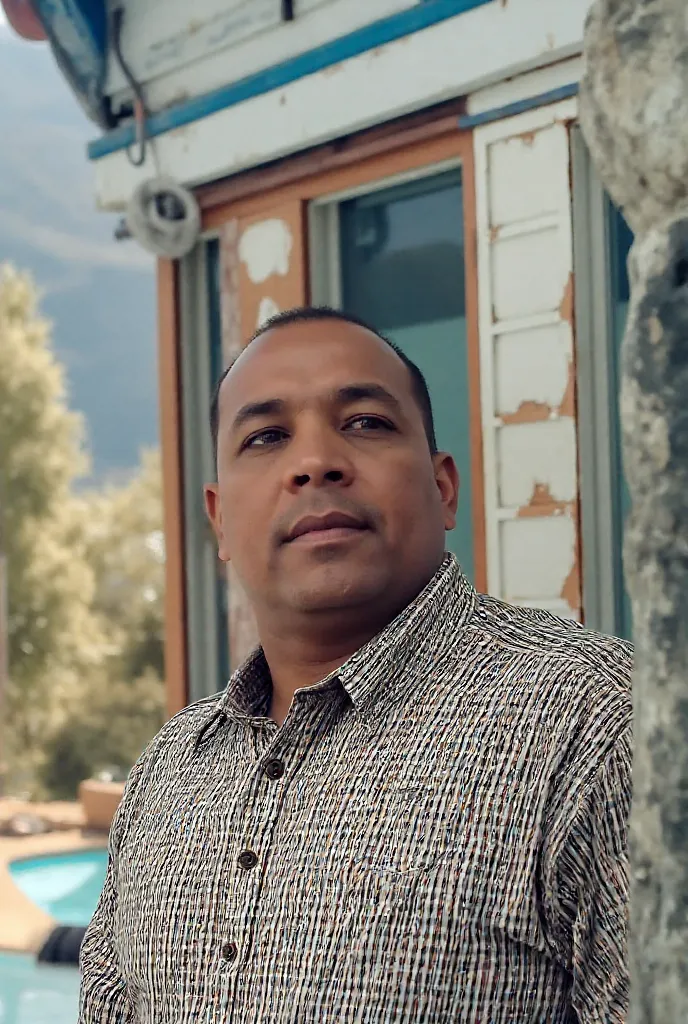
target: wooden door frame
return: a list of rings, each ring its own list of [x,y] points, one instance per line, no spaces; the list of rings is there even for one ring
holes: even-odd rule
[[[179,352],[180,339],[179,318],[178,265],[172,261],[159,259],[157,267],[159,417],[163,488],[163,525],[165,544],[164,654],[167,714],[170,718],[185,706],[188,698],[187,676],[186,608],[183,478],[183,438]]]

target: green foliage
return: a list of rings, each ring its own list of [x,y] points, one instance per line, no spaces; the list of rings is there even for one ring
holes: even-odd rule
[[[36,292],[28,278],[7,267],[0,269],[0,543],[7,554],[9,681],[2,699],[3,749],[6,788],[36,795],[74,795],[77,782],[108,763],[127,770],[160,723],[163,694],[163,552],[160,470],[157,452],[144,453],[140,470],[127,485],[78,494],[75,486],[87,467],[81,418],[68,408],[63,371],[52,352],[48,327],[38,314]]]
[[[62,725],[51,734],[44,747],[44,758],[40,775],[45,790],[56,799],[72,799],[83,779],[106,773],[116,780],[125,778],[129,769],[149,741],[164,723],[164,693],[157,675],[151,672],[132,682],[114,682],[108,678],[96,677],[73,704]]]

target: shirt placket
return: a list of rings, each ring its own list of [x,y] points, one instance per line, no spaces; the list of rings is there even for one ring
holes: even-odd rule
[[[330,686],[324,689],[314,688],[297,693],[288,716],[281,727],[268,719],[253,719],[246,726],[250,729],[249,744],[255,758],[254,770],[247,780],[245,796],[241,802],[243,818],[233,852],[234,863],[230,882],[235,888],[233,903],[235,908],[233,933],[226,936],[222,950],[222,977],[226,1022],[240,1021],[242,1000],[247,994],[250,980],[247,976],[255,931],[261,908],[261,895],[270,871],[273,837],[280,818],[286,786],[293,775],[302,768],[314,738],[314,731],[324,730],[340,702]]]

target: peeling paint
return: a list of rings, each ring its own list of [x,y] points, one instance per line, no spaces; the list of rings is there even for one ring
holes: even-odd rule
[[[560,404],[557,410],[558,415],[575,418],[576,414],[576,383],[575,366],[572,360],[569,363],[567,379],[567,385]]]
[[[562,604],[561,591],[572,589],[567,587],[567,580],[571,570],[571,553],[576,547],[576,529],[574,520],[566,514],[555,516],[535,516],[511,519],[502,525],[504,579],[503,594],[504,600],[535,601],[541,604],[548,602]]]
[[[265,296],[260,301],[256,323],[256,330],[260,329],[266,321],[280,312],[280,307],[271,297]]]
[[[579,613],[581,605],[581,584],[579,567],[577,559],[574,554],[574,559],[561,591],[561,597],[575,613]]]
[[[549,405],[545,403],[531,400],[526,400],[521,403],[516,411],[511,413],[504,413],[500,416],[500,420],[503,425],[510,425],[540,422],[548,420],[555,414],[555,410]]]
[[[253,224],[246,228],[239,241],[239,258],[245,266],[250,281],[254,284],[261,284],[274,275],[286,276],[289,270],[290,258],[293,247],[293,237],[289,226],[283,219],[271,218]]]
[[[556,500],[552,494],[548,484],[541,482],[536,482],[529,502],[518,510],[517,517],[558,515],[570,512],[574,507],[572,502]]]
[[[500,506],[514,510],[531,506],[534,498],[552,504],[573,502],[577,499],[575,423],[571,420],[561,419],[554,421],[529,423],[503,427],[498,432],[497,456]]]
[[[499,320],[519,319],[558,311],[570,269],[570,255],[565,246],[559,228],[553,223],[534,230],[514,231],[507,236],[503,234],[491,248],[493,273],[494,303]],[[518,211],[518,203],[514,200],[509,213],[514,217]],[[504,220],[495,215],[492,223],[505,224]]]
[[[567,279],[559,309],[559,313],[562,319],[569,324],[573,326],[574,312],[574,279],[573,272],[570,272]]]
[[[493,243],[498,239],[500,232],[500,225],[493,225],[490,229],[490,242]]]
[[[495,384],[495,413],[507,422],[516,414],[516,421],[532,419],[532,412],[537,420],[562,414],[562,407],[568,411],[571,403],[568,393],[571,384],[573,339],[567,325],[560,323],[525,329],[497,336],[495,344],[494,366]],[[535,403],[536,410],[529,404],[523,409],[524,403]]]
[[[536,137],[536,131],[526,131],[528,132],[521,133],[518,137],[523,144],[529,147],[533,145]]]

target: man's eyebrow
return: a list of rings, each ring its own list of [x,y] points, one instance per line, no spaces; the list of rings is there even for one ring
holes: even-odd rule
[[[280,399],[274,398],[246,404],[239,409],[232,422],[232,430],[237,430],[248,421],[258,418],[272,416],[277,416],[283,413],[285,409],[285,402]]]
[[[381,385],[376,383],[358,382],[336,389],[331,396],[331,400],[340,405],[352,404],[360,401],[373,400],[378,402],[397,412],[401,412],[401,405],[399,401],[394,395]],[[245,404],[239,409],[233,420],[231,429],[235,431],[253,419],[284,415],[288,404],[282,399],[272,398]]]
[[[401,412],[401,403],[394,395],[381,385],[374,383],[354,383],[338,389],[334,394],[335,401],[342,405],[355,403],[360,401],[373,400],[378,402],[397,412]]]

